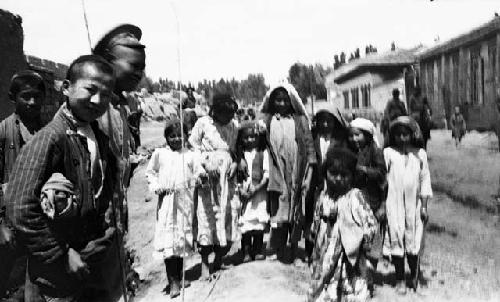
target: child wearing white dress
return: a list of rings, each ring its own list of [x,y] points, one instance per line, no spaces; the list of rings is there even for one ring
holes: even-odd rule
[[[390,256],[395,267],[397,282],[396,290],[400,294],[406,294],[406,286],[404,278],[404,259],[406,255],[411,274],[411,288],[416,291],[419,272],[419,267],[424,229],[424,225],[428,221],[427,202],[433,195],[426,151],[420,147],[422,143],[420,130],[418,124],[411,118],[403,115],[394,120],[389,127],[389,147],[384,149],[384,155],[387,171],[388,193],[386,203],[386,211],[388,226],[388,230],[384,244],[384,253]]]
[[[228,253],[233,241],[241,239],[238,228],[237,211],[239,204],[236,192],[236,173],[238,153],[236,151],[236,143],[238,132],[234,117],[238,105],[230,95],[219,94],[213,97],[209,115],[198,119],[191,132],[189,142],[194,149],[201,153],[202,164],[208,175],[204,180],[202,185],[197,188],[197,199],[198,205],[196,210],[198,226],[197,241],[202,262],[202,279],[210,281],[209,255],[214,252],[213,272],[219,270],[222,266],[222,258]]]
[[[263,242],[264,232],[270,217],[267,211],[267,188],[269,173],[269,158],[265,143],[265,135],[259,133],[258,125],[254,122],[245,122],[240,128],[238,138],[238,146],[243,147],[243,158],[240,160],[244,162],[245,171],[239,181],[239,192],[243,211],[240,220],[240,230],[242,234],[242,242],[243,262],[248,262],[251,260],[264,260],[263,247]]]
[[[163,259],[166,267],[166,272],[170,287],[170,297],[177,297],[180,293],[180,284],[183,266],[183,257],[188,256],[193,249],[193,234],[194,202],[193,195],[196,182],[200,175],[205,173],[198,154],[182,147],[180,120],[174,119],[167,122],[164,132],[168,147],[155,149],[146,171],[146,175],[150,190],[158,195],[157,217],[154,238],[154,257]],[[188,128],[184,127],[185,135]]]

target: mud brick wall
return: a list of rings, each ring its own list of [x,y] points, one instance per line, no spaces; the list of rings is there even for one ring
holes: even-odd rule
[[[22,21],[21,17],[0,9],[0,121],[13,112],[14,106],[9,102],[8,95],[8,91],[11,78],[16,71],[24,69],[27,67],[23,51],[23,44],[24,38],[22,26]]]

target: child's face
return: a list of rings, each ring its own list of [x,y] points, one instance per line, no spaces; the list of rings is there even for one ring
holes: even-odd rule
[[[335,126],[335,122],[334,117],[330,114],[323,114],[319,116],[316,122],[316,126],[320,135],[327,135],[332,134],[333,131]]]
[[[345,169],[332,169],[327,171],[326,179],[328,188],[329,188],[336,192],[344,192],[350,188],[351,188],[352,184],[352,172]]]
[[[285,91],[279,90],[278,90],[272,101],[273,102],[273,106],[275,113],[277,113],[283,115],[289,114],[293,112],[293,107],[292,109],[291,101],[289,96]]]
[[[41,112],[41,107],[43,100],[45,96],[43,91],[36,87],[25,86],[20,92],[16,94],[15,99],[16,109],[16,113],[22,117],[27,118],[31,118],[33,119],[39,117]]]
[[[251,150],[257,147],[257,134],[255,129],[251,128],[249,129],[245,129],[243,134],[242,136],[242,140],[243,148],[246,150]]]
[[[366,138],[364,132],[358,128],[351,128],[349,132],[349,140],[350,144],[359,150],[365,147],[366,145]]]
[[[182,147],[182,140],[181,131],[180,127],[176,127],[166,136],[167,143],[173,151],[177,151],[181,149]]]
[[[395,144],[400,147],[409,145],[411,140],[411,134],[410,130],[406,127],[398,127],[395,131],[394,140],[395,138]]]
[[[64,94],[68,97],[69,108],[74,116],[81,121],[88,123],[94,121],[105,113],[113,96],[114,80],[113,76],[104,72],[91,63],[87,63],[81,67],[82,69],[80,72],[79,78],[74,80],[73,83],[65,82]]]

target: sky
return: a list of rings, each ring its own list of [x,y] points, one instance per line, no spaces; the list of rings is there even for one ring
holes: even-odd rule
[[[289,67],[296,62],[333,65],[333,56],[343,51],[350,54],[359,46],[362,56],[367,43],[376,46],[379,52],[388,51],[393,40],[398,48],[410,48],[421,43],[427,46],[434,46],[438,37],[442,42],[491,20],[496,12],[500,12],[500,1],[496,0],[260,0],[84,0],[92,45],[96,43],[107,31],[121,23],[134,23],[143,29],[142,41],[146,46],[146,74],[156,81],[159,77],[195,83],[203,79],[243,79],[250,73],[263,73],[268,84],[286,79]],[[67,64],[80,55],[88,53],[90,49],[83,14],[82,0],[1,0],[0,8],[8,10],[22,17],[25,37],[24,53]]]

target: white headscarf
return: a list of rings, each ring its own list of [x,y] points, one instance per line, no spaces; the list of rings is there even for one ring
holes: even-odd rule
[[[381,147],[376,136],[376,129],[374,125],[370,120],[362,118],[356,118],[350,123],[350,127],[353,128],[357,128],[365,131],[371,134],[374,142],[377,147]]]

